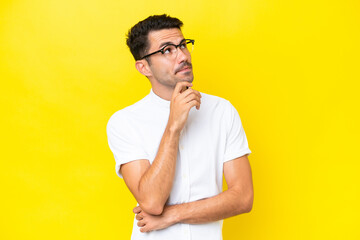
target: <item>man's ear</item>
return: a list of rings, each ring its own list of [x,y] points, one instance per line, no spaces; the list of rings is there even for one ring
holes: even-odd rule
[[[138,71],[142,74],[147,77],[152,76],[152,73],[148,63],[145,59],[141,59],[143,60],[139,60],[135,62],[135,66]]]

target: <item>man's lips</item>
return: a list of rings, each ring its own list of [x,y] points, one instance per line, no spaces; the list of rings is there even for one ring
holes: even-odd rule
[[[192,70],[191,69],[191,67],[187,67],[183,68],[177,72],[184,72]]]

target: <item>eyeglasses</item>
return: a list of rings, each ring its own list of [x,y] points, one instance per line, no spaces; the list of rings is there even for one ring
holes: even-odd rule
[[[161,53],[166,57],[170,59],[174,58],[177,54],[177,48],[180,47],[180,48],[183,52],[184,53],[190,53],[193,51],[194,45],[195,40],[189,39],[183,39],[178,45],[172,44],[171,43],[166,45],[159,50],[152,53],[146,55],[141,58],[140,60],[155,54],[160,52]]]

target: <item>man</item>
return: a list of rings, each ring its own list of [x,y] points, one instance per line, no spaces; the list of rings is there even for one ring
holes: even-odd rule
[[[134,208],[135,215],[132,236],[133,240],[143,239],[170,240],[199,239],[214,240],[222,239],[222,219],[251,211],[253,201],[253,191],[251,169],[247,156],[251,153],[239,115],[230,102],[222,98],[192,90],[193,74],[190,54],[194,44],[194,40],[184,38],[180,28],[184,24],[178,19],[163,15],[155,15],[141,21],[131,28],[128,34],[127,43],[136,61],[136,69],[150,80],[152,87],[149,94],[134,104],[116,112],[110,119],[107,126],[108,142],[116,161],[116,173],[123,178],[127,186],[140,205]],[[222,177],[223,173],[229,189],[222,193]]]

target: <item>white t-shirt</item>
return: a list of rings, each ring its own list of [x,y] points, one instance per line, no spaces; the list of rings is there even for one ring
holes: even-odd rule
[[[251,153],[239,114],[229,101],[222,98],[200,92],[202,96],[200,110],[191,107],[186,124],[180,135],[175,174],[173,187],[166,205],[172,205],[195,201],[217,195],[222,192],[223,163],[228,161]],[[167,123],[170,111],[170,102],[157,96],[151,89],[149,94],[139,101],[113,114],[107,125],[107,133],[109,146],[114,155],[116,163],[115,168],[117,174],[121,177],[120,165],[138,159],[148,159],[151,164],[155,158]],[[222,220],[205,224],[187,224],[179,223],[162,230],[154,231],[147,233],[140,233],[135,216],[131,240],[217,240],[222,239]]]

